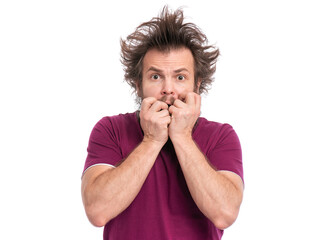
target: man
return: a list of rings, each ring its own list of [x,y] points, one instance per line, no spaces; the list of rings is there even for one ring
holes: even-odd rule
[[[125,79],[135,89],[141,107],[139,111],[101,119],[94,128],[91,134],[88,149],[88,154],[82,179],[82,197],[87,216],[94,226],[104,226],[104,239],[221,239],[224,229],[230,226],[237,218],[243,194],[243,173],[240,143],[236,134],[230,125],[212,122],[200,117],[201,98],[200,94],[205,91],[211,83],[219,50],[207,44],[206,36],[193,24],[184,22],[182,10],[171,12],[165,7],[159,17],[140,25],[133,34],[129,35],[125,41],[121,41],[122,49],[122,62],[125,68]]]

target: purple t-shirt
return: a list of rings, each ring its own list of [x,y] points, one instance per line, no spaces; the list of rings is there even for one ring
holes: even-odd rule
[[[168,141],[162,149],[139,193],[129,207],[105,225],[104,232],[104,240],[160,239],[206,240],[220,239],[224,231],[217,229],[214,225],[198,208],[192,198],[189,191],[171,141]],[[91,134],[88,147],[88,154],[85,164],[84,171],[95,164],[106,164],[116,166],[132,152],[143,139],[143,134],[136,112],[102,118],[94,127]],[[212,166],[218,170],[227,170],[236,173],[243,179],[242,156],[240,142],[231,125],[212,122],[200,117],[192,133],[193,138]]]

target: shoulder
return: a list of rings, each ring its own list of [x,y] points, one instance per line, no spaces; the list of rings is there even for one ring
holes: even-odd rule
[[[132,123],[136,122],[136,112],[132,112],[134,113],[117,114],[119,115],[110,116],[106,116],[101,119],[97,122],[96,127],[110,128],[116,126],[128,125]]]
[[[209,121],[204,118],[200,118],[198,126],[195,130],[195,135],[194,139],[202,151],[207,157],[210,163],[218,170],[224,170],[233,172],[239,175],[243,180],[242,152],[240,142],[238,137],[235,131],[231,125],[226,123],[221,123],[217,122]]]
[[[206,137],[207,136],[213,138],[217,138],[221,135],[221,138],[225,137],[235,132],[233,128],[230,124],[226,123],[221,123],[213,121],[210,121],[203,117],[199,117],[198,124],[195,130],[195,135],[198,136],[202,136]]]
[[[132,112],[134,113],[128,113],[120,114],[112,116],[106,116],[101,119],[98,123],[105,124],[119,122],[127,122],[134,121],[136,118],[136,112]]]
[[[238,137],[235,131],[231,125],[226,123],[222,123],[211,121],[206,120],[208,119],[203,118],[199,118],[199,121],[195,129],[193,134],[193,138],[206,155],[210,154],[214,149],[221,148],[229,148],[240,149],[240,142]]]
[[[99,120],[95,125],[92,131],[91,136],[91,137],[104,135],[105,136],[110,138],[113,136],[117,136],[122,134],[122,133],[134,130],[137,126],[137,121],[136,112],[132,113],[121,114],[112,116],[106,116]]]

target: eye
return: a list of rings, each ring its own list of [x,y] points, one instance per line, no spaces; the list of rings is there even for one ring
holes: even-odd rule
[[[161,77],[157,74],[155,74],[151,76],[152,79],[157,80]]]
[[[184,80],[186,78],[182,75],[180,75],[176,78],[179,80]]]

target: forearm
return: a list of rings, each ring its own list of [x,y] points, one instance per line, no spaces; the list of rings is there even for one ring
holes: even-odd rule
[[[206,158],[195,143],[191,137],[178,141],[173,141],[174,147],[190,192],[197,206],[216,226],[218,228],[224,229],[233,223],[237,216],[242,197],[240,192],[232,182],[222,174],[216,171],[209,163]]]
[[[101,226],[105,225],[109,220],[115,217],[127,208],[138,194],[153,165],[162,146],[149,142],[142,142],[118,167],[108,170],[97,176],[85,186],[83,197],[87,214],[90,220],[94,225]]]

